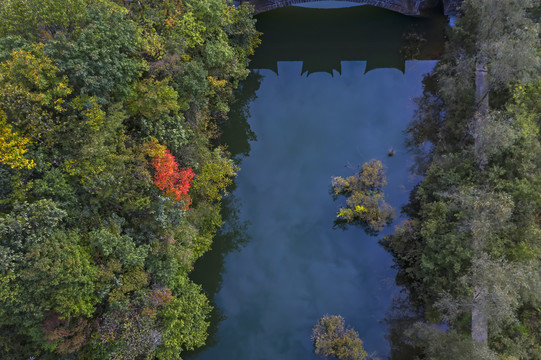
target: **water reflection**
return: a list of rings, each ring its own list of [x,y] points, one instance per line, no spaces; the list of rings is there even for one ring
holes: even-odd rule
[[[222,286],[223,279],[222,275],[226,256],[233,251],[239,250],[241,247],[249,242],[249,236],[246,230],[249,225],[249,221],[241,221],[239,218],[239,203],[233,194],[236,186],[233,184],[229,189],[230,194],[222,200],[222,216],[225,224],[220,228],[213,242],[212,250],[208,252],[196,262],[195,269],[191,274],[191,277],[194,282],[201,284],[205,293],[209,299],[213,309],[209,320],[210,324],[208,331],[209,336],[204,347],[187,354],[187,357],[192,357],[203,351],[207,348],[216,345],[217,341],[216,336],[220,322],[225,319],[222,309],[216,305],[215,298]]]
[[[405,335],[406,331],[412,327],[417,322],[423,320],[423,317],[419,310],[415,308],[411,302],[407,292],[403,292],[393,298],[392,306],[385,318],[385,322],[388,326],[388,332],[386,336],[390,347],[390,354],[389,359],[396,360],[406,360],[417,359],[421,354],[420,350],[412,345],[407,339]]]
[[[194,270],[190,276],[194,282],[201,284],[213,307],[209,321],[208,337],[205,347],[188,353],[186,357],[193,357],[207,348],[216,345],[217,341],[216,336],[219,324],[225,317],[220,307],[216,305],[215,300],[216,294],[220,291],[223,280],[222,276],[226,256],[230,253],[239,249],[250,241],[247,231],[250,221],[241,221],[239,217],[239,209],[241,205],[235,195],[236,183],[234,182],[228,189],[228,195],[223,198],[221,213],[224,224],[219,230],[213,241],[212,249],[196,262]],[[218,140],[219,144],[225,146],[237,163],[241,162],[243,157],[249,156],[250,150],[250,143],[257,140],[256,134],[252,130],[248,121],[250,114],[250,105],[256,98],[256,93],[260,86],[262,77],[258,72],[252,71],[245,81],[241,83],[235,94],[235,101],[232,105],[228,120],[219,125],[223,132]]]
[[[342,73],[341,61],[366,61],[365,71],[381,68],[393,68],[405,71],[405,60],[436,60],[443,49],[442,40],[447,23],[447,18],[440,14],[431,14],[425,17],[410,17],[386,10],[369,6],[356,7],[324,10],[293,7],[282,8],[258,15],[258,30],[263,33],[261,46],[257,50],[252,62],[252,68],[278,71],[277,62],[282,61],[303,61],[302,73],[326,72],[331,74],[335,71]]]
[[[196,359],[272,358],[289,359],[312,359],[310,333],[313,324],[325,313],[341,313],[364,339],[368,351],[386,355],[385,326],[382,322],[396,289],[393,284],[394,273],[390,256],[372,239],[356,228],[338,232],[332,229],[337,207],[328,193],[331,175],[349,175],[350,171],[342,165],[344,161],[363,162],[373,158],[383,159],[388,169],[386,192],[390,203],[396,208],[407,202],[408,192],[418,180],[407,175],[412,160],[403,143],[403,133],[413,110],[412,96],[420,93],[422,75],[432,69],[434,62],[407,63],[405,75],[394,69],[380,70],[364,74],[365,62],[343,62],[343,75],[333,77],[321,73],[302,77],[300,63],[280,63],[280,76],[268,71],[261,71],[262,78],[256,99],[251,105],[249,123],[258,140],[250,143],[250,156],[242,158],[240,175],[236,180],[237,188],[232,191],[237,200],[235,206],[239,224],[232,226],[241,233],[224,239],[218,238],[214,250],[202,259],[214,274],[202,274],[200,279],[209,295],[223,312],[215,316],[215,321],[222,320],[208,347]],[[245,239],[241,251],[235,253],[238,244],[234,238],[239,236]],[[396,149],[395,157],[386,157],[390,146]],[[201,271],[202,264],[197,263],[197,271]]]
[[[394,285],[395,271],[391,269],[392,259],[377,242],[358,229],[335,231],[332,224],[338,208],[328,193],[331,176],[347,176],[351,172],[343,166],[344,160],[359,164],[374,157],[383,160],[388,169],[386,193],[392,206],[398,208],[407,202],[408,192],[419,179],[409,176],[408,169],[414,163],[404,144],[403,132],[411,117],[414,106],[411,98],[420,95],[422,75],[431,70],[435,62],[404,62],[399,48],[408,41],[397,35],[409,31],[411,23],[426,21],[414,20],[380,9],[360,7],[369,13],[369,36],[344,27],[339,31],[330,25],[354,24],[355,20],[346,13],[334,13],[342,20],[333,20],[312,9],[287,8],[263,14],[259,18],[258,29],[267,33],[252,65],[263,70],[254,71],[239,89],[239,102],[233,106],[229,122],[224,124],[222,140],[240,164],[241,170],[229,197],[224,199],[223,214],[226,223],[213,243],[213,249],[197,262],[191,278],[202,285],[215,307],[207,347],[185,358],[202,360],[229,359],[314,359],[310,337],[312,327],[324,313],[341,314],[358,330],[367,350],[385,356],[392,352],[384,337],[389,325],[382,322],[398,289]],[[320,19],[319,28],[328,27],[332,37],[315,28]],[[386,157],[390,147],[396,150],[394,157]],[[392,48],[384,43],[396,39]],[[403,62],[398,72],[396,58]],[[368,70],[387,66],[391,69]],[[442,47],[441,35],[436,47]],[[386,22],[387,15],[396,22]],[[302,62],[285,62],[281,60],[297,60]],[[348,53],[348,46],[357,49]]]
[[[243,157],[248,156],[250,152],[250,142],[256,141],[257,137],[250,127],[248,120],[250,116],[250,105],[256,98],[256,93],[261,84],[262,76],[256,71],[252,71],[246,79],[239,86],[235,94],[235,102],[232,104],[229,116],[220,126],[222,133],[219,140],[220,145],[224,145],[234,158],[238,161]]]

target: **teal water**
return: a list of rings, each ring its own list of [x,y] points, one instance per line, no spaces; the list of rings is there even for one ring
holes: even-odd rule
[[[378,68],[368,71],[360,53],[358,61],[340,61],[340,71],[308,73],[300,61],[279,61],[281,54],[276,54],[276,69],[254,69],[251,75],[242,85],[239,93],[240,103],[233,110],[222,139],[236,157],[241,169],[223,209],[226,222],[215,242],[212,250],[197,263],[192,278],[202,285],[215,307],[207,346],[187,357],[196,360],[217,359],[316,359],[312,352],[311,329],[323,314],[341,314],[359,333],[367,350],[385,358],[391,351],[386,337],[389,331],[384,319],[393,298],[400,290],[395,286],[391,258],[378,243],[379,238],[393,229],[389,227],[378,237],[367,236],[360,228],[334,229],[332,225],[341,201],[334,202],[329,194],[331,176],[349,176],[357,166],[373,158],[381,160],[387,168],[388,185],[384,189],[389,203],[397,209],[407,203],[409,191],[420,180],[409,173],[414,158],[405,148],[403,132],[411,119],[415,106],[413,98],[421,94],[423,75],[435,67],[435,60],[405,61],[402,70],[394,68]],[[390,147],[396,151],[393,157],[386,156]],[[377,16],[396,16],[385,12]],[[375,37],[378,29],[372,29]]]

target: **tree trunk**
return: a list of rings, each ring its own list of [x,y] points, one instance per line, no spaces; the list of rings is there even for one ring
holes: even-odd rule
[[[472,339],[484,347],[488,346],[488,320],[486,316],[485,307],[485,303],[487,295],[486,286],[482,285],[475,285],[474,288],[473,306],[472,313]]]
[[[485,143],[481,137],[484,135],[484,124],[488,112],[489,104],[488,88],[487,69],[486,64],[482,61],[478,61],[476,65],[476,72],[475,81],[476,87],[475,96],[477,111],[475,112],[474,127],[474,141],[475,139],[474,147],[475,159],[480,169],[483,170],[488,160],[485,154],[485,148],[484,150]]]
[[[482,171],[487,162],[487,159],[484,153],[482,137],[484,133],[483,129],[489,106],[487,70],[485,61],[479,60],[476,65],[476,74],[475,78],[476,92],[475,91],[477,110],[475,115],[474,138],[475,143],[474,147],[476,162]],[[474,294],[473,297],[472,322],[472,339],[482,346],[488,346],[488,320],[486,316],[486,311],[487,291],[486,284],[479,278],[480,274],[476,274],[476,269],[473,269]],[[473,256],[477,258],[481,257],[484,249],[483,240],[478,234],[474,234],[473,244]]]

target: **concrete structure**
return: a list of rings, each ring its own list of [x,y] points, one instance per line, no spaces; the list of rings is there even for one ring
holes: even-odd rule
[[[440,2],[436,0],[336,0],[339,1],[344,1],[379,7],[404,14],[405,15],[420,15],[422,9],[436,6]],[[287,6],[305,3],[316,2],[325,0],[247,0],[255,6],[255,14],[257,14],[279,8]],[[447,15],[455,12],[461,0],[442,0],[443,2],[444,13]]]

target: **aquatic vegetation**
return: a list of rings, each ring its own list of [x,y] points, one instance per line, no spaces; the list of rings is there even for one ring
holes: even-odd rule
[[[380,231],[394,219],[395,215],[394,209],[385,201],[385,197],[381,188],[387,184],[383,165],[380,161],[372,159],[368,162],[363,164],[361,170],[356,174],[346,178],[338,177],[332,178],[332,191],[333,197],[344,196],[347,198],[345,207],[341,207],[337,214],[338,221],[342,221],[351,224],[359,224],[363,226],[371,233],[376,233]]]

